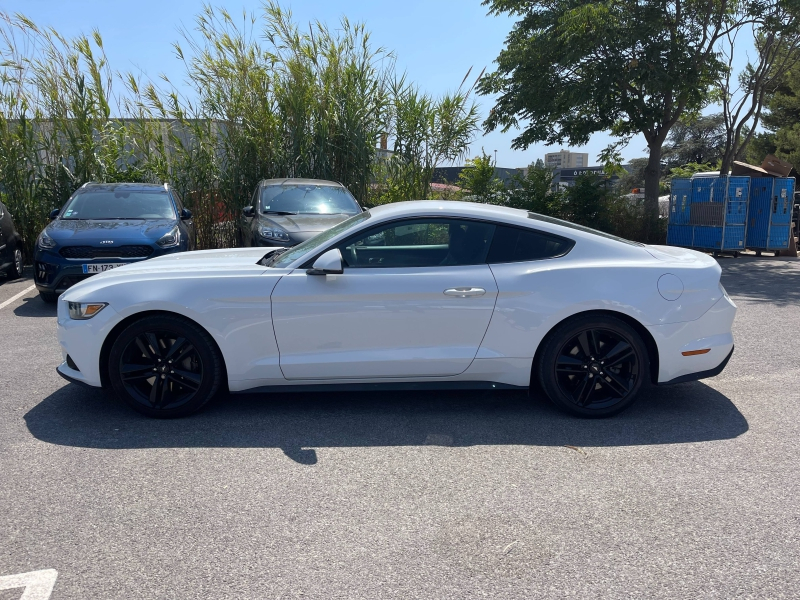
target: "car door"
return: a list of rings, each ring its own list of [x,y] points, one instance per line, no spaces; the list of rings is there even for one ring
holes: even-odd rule
[[[273,325],[279,349],[281,370],[287,379],[362,379],[452,376],[464,372],[474,359],[490,321],[497,296],[497,286],[485,259],[495,226],[482,222],[437,218],[403,220],[377,226],[338,244],[346,263],[341,274],[315,275],[298,268],[281,279],[272,293]]]
[[[14,233],[11,216],[8,212],[4,204],[0,201],[0,265],[4,265],[11,262],[11,253],[10,242]]]

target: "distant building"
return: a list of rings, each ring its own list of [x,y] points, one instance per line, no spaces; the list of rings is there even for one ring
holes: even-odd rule
[[[552,169],[566,169],[585,168],[589,166],[588,153],[578,153],[563,149],[558,152],[545,154],[545,166]]]

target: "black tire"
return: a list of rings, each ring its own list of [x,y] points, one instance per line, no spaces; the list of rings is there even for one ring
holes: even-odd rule
[[[222,382],[223,362],[218,350],[209,334],[192,322],[179,316],[160,315],[140,318],[122,331],[113,343],[109,356],[108,369],[109,378],[116,393],[135,410],[147,416],[159,418],[173,418],[186,416],[199,410],[214,397]]]
[[[17,279],[22,277],[24,268],[22,249],[18,246],[16,246],[13,251],[13,256],[12,265],[7,272],[8,279]]]
[[[622,320],[609,316],[589,315],[572,319],[558,326],[545,341],[540,358],[534,372],[546,394],[555,405],[571,414],[583,417],[598,418],[613,416],[628,408],[635,401],[640,390],[649,380],[649,359],[646,346],[636,331]]]
[[[39,295],[42,300],[46,303],[51,304],[57,301],[59,295],[55,292],[39,291]]]

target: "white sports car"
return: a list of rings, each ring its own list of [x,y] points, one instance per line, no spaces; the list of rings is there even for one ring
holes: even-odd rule
[[[514,209],[447,201],[417,201],[382,206],[357,215],[291,249],[242,249],[203,251],[169,255],[105,272],[70,288],[58,304],[58,335],[64,359],[57,371],[72,382],[113,389],[136,410],[153,417],[183,416],[199,409],[222,387],[233,393],[318,389],[435,388],[527,388],[538,383],[555,404],[579,416],[609,416],[629,406],[645,386],[680,382],[715,376],[723,370],[734,350],[731,326],[737,309],[720,284],[721,269],[713,258],[691,250],[638,244],[559,220]]]

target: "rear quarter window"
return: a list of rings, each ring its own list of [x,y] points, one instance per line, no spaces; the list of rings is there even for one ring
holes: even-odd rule
[[[509,226],[498,225],[496,229],[488,255],[487,262],[491,264],[498,263],[520,262],[547,259],[563,256],[571,250],[575,243],[574,241],[566,238],[533,230]]]

